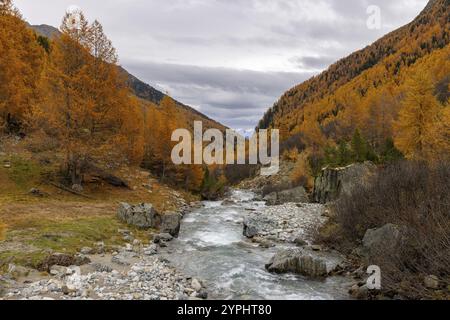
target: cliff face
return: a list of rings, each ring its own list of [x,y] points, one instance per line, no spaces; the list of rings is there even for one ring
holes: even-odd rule
[[[342,195],[351,193],[353,189],[361,183],[366,183],[375,172],[377,167],[373,164],[368,162],[363,164],[356,164],[343,168],[325,168],[320,176],[316,178],[313,196],[314,203],[315,202],[324,204],[338,199]]]

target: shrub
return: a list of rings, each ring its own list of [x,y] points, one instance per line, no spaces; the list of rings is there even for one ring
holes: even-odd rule
[[[370,184],[362,185],[355,189],[351,195],[345,195],[336,202],[334,209],[336,215],[333,222],[339,226],[326,237],[325,241],[334,242],[340,249],[350,250],[360,243],[368,229],[379,228],[389,223],[395,224],[406,230],[402,246],[395,252],[385,251],[376,257],[371,257],[369,263],[379,265],[383,271],[384,286],[392,289],[401,283],[408,287],[409,294],[413,295],[423,291],[423,275],[435,275],[448,282],[450,266],[450,195],[449,191],[450,171],[450,163],[436,164],[432,166],[425,163],[401,161],[383,168],[373,179]]]
[[[291,177],[292,187],[296,187],[301,186],[308,190],[312,190],[314,185],[313,173],[311,168],[309,159],[310,159],[309,153],[304,152],[298,156],[298,159],[292,172]]]

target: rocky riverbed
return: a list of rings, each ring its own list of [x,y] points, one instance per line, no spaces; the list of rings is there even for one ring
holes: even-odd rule
[[[223,201],[205,202],[185,215],[178,238],[173,239],[169,233],[154,236],[154,243],[145,245],[136,240],[125,230],[118,230],[130,243],[112,252],[106,252],[84,248],[76,261],[91,261],[81,266],[64,267],[56,265],[49,266],[47,275],[16,266],[10,266],[10,276],[0,277],[0,282],[3,286],[3,299],[64,300],[68,299],[81,300],[97,299],[115,300],[238,299],[346,299],[351,282],[348,278],[327,275],[330,263],[336,268],[336,259],[312,244],[314,232],[326,219],[326,207],[322,205],[288,203],[275,206],[266,206],[264,202],[254,200],[255,194],[251,192],[235,190]],[[179,230],[171,227],[166,232]],[[172,225],[174,221],[170,220],[165,224]],[[132,213],[138,212],[137,207]]]
[[[261,209],[249,212],[244,220],[244,235],[250,238],[263,239],[270,241],[294,243],[306,243],[311,242],[315,232],[326,220],[326,210],[325,206],[318,204],[312,204],[302,203],[298,204],[292,203],[288,203],[277,206],[272,206],[261,208]]]
[[[0,279],[6,286],[2,299],[59,300],[87,300],[91,299],[112,300],[168,300],[191,299],[206,299],[207,294],[199,280],[187,277],[173,267],[166,261],[157,255],[157,249],[155,245],[143,248],[142,253],[138,253],[125,246],[119,253],[89,256],[92,262],[81,267],[77,266],[64,267],[60,266],[51,267],[49,276],[41,276],[40,280],[32,281],[26,277],[16,281],[6,277]]]

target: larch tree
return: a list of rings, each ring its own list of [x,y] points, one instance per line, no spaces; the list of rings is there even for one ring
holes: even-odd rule
[[[137,101],[132,98],[124,78],[120,75],[116,64],[115,51],[110,42],[103,33],[101,26],[98,22],[89,27],[82,13],[77,13],[75,18],[68,14],[64,17],[61,29],[63,34],[55,41],[50,63],[43,86],[46,98],[35,112],[36,118],[46,124],[47,131],[58,139],[64,147],[66,156],[65,167],[72,184],[81,184],[84,172],[93,164],[105,166],[109,168],[118,166],[126,161],[139,163],[143,152],[142,116]]]
[[[14,5],[12,0],[0,0],[0,15],[12,15],[21,18],[21,15],[19,11]]]
[[[45,56],[43,48],[38,44],[35,34],[28,28],[26,24],[21,18],[19,13],[12,5],[11,1],[0,1],[0,109],[0,126],[6,131],[16,133],[23,130],[32,105],[38,100],[38,84],[43,69]]]
[[[428,74],[423,69],[421,72],[417,72],[406,84],[406,96],[402,104],[398,120],[395,124],[395,143],[397,148],[409,159],[418,159],[433,160],[443,151],[448,148],[448,141],[445,141],[445,131],[440,130],[444,127],[446,121],[445,117],[444,108],[438,101],[434,95],[435,88]]]

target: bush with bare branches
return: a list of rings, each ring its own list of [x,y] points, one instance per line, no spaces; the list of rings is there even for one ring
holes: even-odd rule
[[[450,275],[450,163],[444,163],[431,165],[421,162],[408,162],[404,161],[384,167],[373,179],[372,183],[355,188],[354,192],[339,199],[335,205],[334,228],[329,226],[324,240],[340,249],[348,252],[360,244],[367,230],[381,227],[389,223],[396,225],[405,230],[404,239],[401,246],[391,252],[387,248],[375,256],[370,257],[369,263],[379,265],[383,271],[386,290],[404,286],[411,296],[420,296],[424,293],[423,276],[433,274],[443,280],[443,285],[449,285]]]

